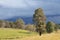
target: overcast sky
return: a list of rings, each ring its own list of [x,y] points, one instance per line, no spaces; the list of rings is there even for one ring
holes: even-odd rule
[[[59,16],[60,12],[60,0],[0,0],[0,19],[9,18],[16,16],[32,16],[34,12],[34,10],[38,8],[42,8],[44,11],[45,15],[53,15],[58,14]]]

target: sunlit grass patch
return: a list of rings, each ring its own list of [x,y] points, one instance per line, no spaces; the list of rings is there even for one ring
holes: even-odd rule
[[[16,29],[4,28],[0,28],[0,39],[15,39],[22,38],[28,36],[34,35],[34,32],[26,31],[27,30]]]

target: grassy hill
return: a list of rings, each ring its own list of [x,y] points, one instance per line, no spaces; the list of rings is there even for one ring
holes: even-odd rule
[[[5,28],[0,28],[0,40],[60,40],[60,32],[59,30],[56,34],[55,32],[50,34],[44,34],[41,36],[40,37],[37,33],[33,32],[30,32],[25,30],[17,29]]]

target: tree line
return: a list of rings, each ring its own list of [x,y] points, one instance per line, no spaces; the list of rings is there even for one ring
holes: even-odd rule
[[[24,19],[19,18],[21,19],[18,19],[14,22],[12,21],[0,20],[0,28],[9,28],[20,29],[32,31],[35,31],[36,28],[35,28],[34,24],[24,24],[26,23],[22,20]]]

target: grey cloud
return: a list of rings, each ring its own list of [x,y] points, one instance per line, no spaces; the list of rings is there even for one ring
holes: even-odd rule
[[[22,2],[20,6],[15,5],[15,7],[14,6],[13,7],[8,7],[9,8],[5,7],[5,6],[8,6],[6,5],[4,6],[5,8],[0,8],[0,19],[4,19],[4,18],[10,18],[15,16],[32,16],[34,12],[35,9],[40,8],[40,7],[43,8],[45,15],[55,15],[55,14],[60,14],[60,3],[59,2],[60,2],[60,0],[40,0],[40,1],[39,0],[37,1],[37,0],[23,0],[23,1],[21,1]],[[23,4],[26,5],[26,7],[25,6],[23,7]],[[16,9],[15,7],[17,7]],[[4,0],[3,0],[4,1]],[[11,1],[11,0],[10,1]],[[16,0],[15,0],[16,1]],[[18,1],[19,1],[19,0]],[[19,4],[18,4],[19,5]],[[22,5],[22,6],[21,6]],[[13,7],[14,7],[14,8]]]

